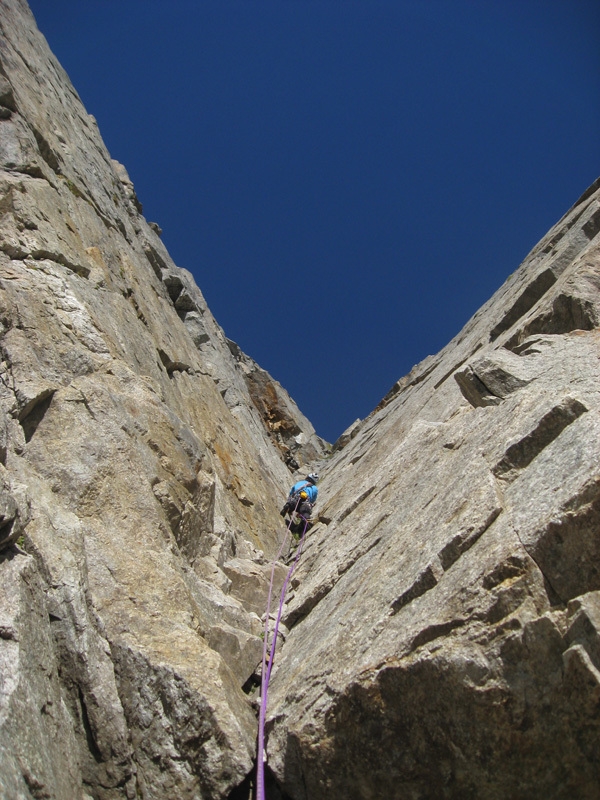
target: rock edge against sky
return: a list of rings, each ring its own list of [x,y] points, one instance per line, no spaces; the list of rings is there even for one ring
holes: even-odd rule
[[[293,477],[321,462],[319,515],[286,602],[268,715],[269,797],[296,800],[331,798],[597,797],[598,775],[600,452],[600,184],[592,186],[446,348],[398,381],[370,416],[349,430],[332,455],[283,389],[224,336],[189,273],[174,266],[154,227],[146,223],[125,168],[110,159],[98,131],[20,0],[0,1],[0,316],[1,328],[0,441],[0,786],[5,797],[74,800],[247,797],[256,739],[255,672],[262,648],[261,623],[272,556],[283,533],[278,511]]]

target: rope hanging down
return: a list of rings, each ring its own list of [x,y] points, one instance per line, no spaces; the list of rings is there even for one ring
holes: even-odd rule
[[[269,681],[274,660],[279,626],[287,588],[300,556],[308,527],[308,520],[300,514],[304,522],[304,529],[297,548],[295,558],[285,578],[281,591],[278,612],[271,642],[268,661],[267,662],[268,634],[271,602],[275,568],[276,564],[280,559],[287,540],[287,535],[284,537],[278,553],[272,563],[271,573],[266,612],[261,675],[261,700],[259,718],[258,734],[256,780],[256,800],[265,800],[264,773],[264,765],[266,761],[265,742],[265,724]],[[287,531],[289,533],[293,518],[293,513]]]

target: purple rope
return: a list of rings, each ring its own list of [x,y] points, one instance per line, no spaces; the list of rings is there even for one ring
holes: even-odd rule
[[[261,698],[264,693],[264,682],[266,663],[266,658],[268,642],[268,630],[270,615],[270,611],[275,567],[281,556],[288,537],[284,536],[278,552],[275,558],[272,562],[268,596],[265,620],[265,628],[263,638],[262,667],[261,668]],[[293,519],[293,514],[295,513],[300,502],[300,498],[298,498],[294,510],[290,516],[290,520],[287,527],[286,533],[290,532]]]
[[[271,601],[275,567],[281,556],[285,545],[287,541],[287,535],[283,537],[278,553],[272,562],[268,595],[265,619],[265,627],[263,635],[263,645],[261,671],[261,689],[260,694],[261,698],[265,697],[266,691],[265,681],[266,679],[266,666],[269,628]],[[262,737],[259,729],[259,738],[258,753],[262,754],[264,747],[264,722],[262,728],[263,732]],[[291,516],[287,527],[286,534],[290,532],[294,514],[300,502],[299,496]],[[257,786],[259,782],[257,773]],[[257,755],[257,766],[259,759]],[[262,765],[262,757],[260,760]],[[264,788],[262,790],[264,796]]]
[[[271,598],[275,561],[273,563],[268,599],[267,612],[265,623],[265,631],[261,680],[261,702],[259,718],[257,756],[256,800],[265,800],[264,775],[264,764],[266,755],[264,749],[265,727],[268,687],[276,649],[278,630],[287,588],[300,556],[308,526],[308,520],[302,516],[305,521],[304,530],[297,548],[295,558],[287,574],[281,591],[278,612],[271,643],[268,666],[265,671],[266,661],[267,640]],[[283,547],[282,543],[277,559],[281,554]]]

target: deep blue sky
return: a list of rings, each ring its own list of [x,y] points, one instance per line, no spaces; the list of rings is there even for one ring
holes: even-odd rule
[[[356,418],[366,416],[397,379],[448,342],[600,172],[600,3],[594,0],[30,0],[38,24],[98,124],[111,155],[127,167],[148,219],[163,227],[163,239],[176,263],[192,272],[225,333],[286,387],[322,437],[332,441]]]

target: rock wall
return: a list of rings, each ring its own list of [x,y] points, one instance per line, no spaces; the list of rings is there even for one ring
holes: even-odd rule
[[[251,769],[255,743],[255,711],[243,688],[260,660],[262,627],[257,610],[264,606],[271,555],[281,531],[280,507],[296,467],[323,455],[326,446],[281,387],[225,337],[189,273],[173,265],[154,223],[147,223],[125,168],[110,159],[96,126],[42,37],[24,0],[0,0],[0,796],[8,798],[135,798],[226,797]]]
[[[355,425],[322,473],[323,509],[307,545],[283,619],[289,630],[270,693],[269,762],[285,797],[302,800],[338,797],[353,798],[597,798],[599,793],[600,688],[600,184],[598,180],[534,249],[522,265],[442,352],[425,360],[395,385],[371,417]]]
[[[125,168],[110,159],[99,133],[39,32],[24,0],[0,0],[0,798],[72,800],[248,798],[257,729],[252,679],[262,650],[261,620],[272,556],[282,532],[278,510],[294,469],[317,465],[329,450],[280,385],[223,335],[190,274],[172,264],[155,223],[147,223]],[[284,611],[285,633],[274,667],[268,719],[269,799],[312,800],[323,798],[597,798],[600,677],[600,182],[593,185],[453,341],[397,382],[368,419],[354,423],[321,466],[320,520],[312,529]]]

